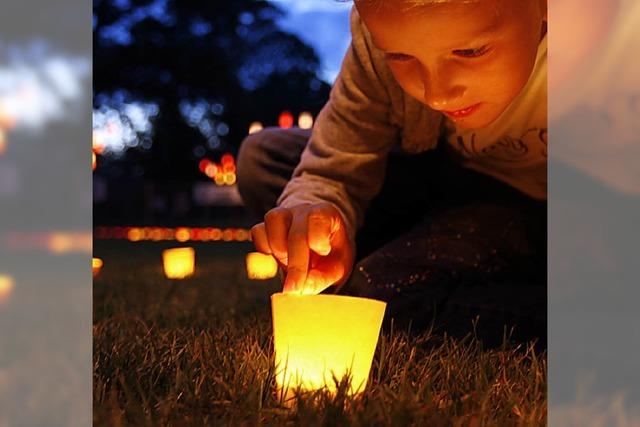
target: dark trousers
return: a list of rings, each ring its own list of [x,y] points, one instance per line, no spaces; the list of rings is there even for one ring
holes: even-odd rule
[[[379,299],[388,302],[384,325],[398,327],[420,331],[430,327],[457,337],[473,332],[488,345],[500,345],[505,334],[518,341],[537,339],[542,347],[546,342],[546,202],[536,201],[494,178],[461,167],[444,142],[437,149],[416,155],[408,155],[397,150],[390,153],[384,187],[372,202],[366,214],[364,224],[356,235],[357,259],[350,279],[340,290],[341,294]],[[260,218],[272,208],[298,162],[310,134],[305,130],[269,128],[248,137],[242,144],[238,162],[238,186],[244,201]]]

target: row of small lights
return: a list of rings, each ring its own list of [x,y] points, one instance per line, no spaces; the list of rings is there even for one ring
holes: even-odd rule
[[[179,247],[175,248],[165,249],[162,253],[162,258],[164,271],[167,278],[175,280],[188,279],[194,275],[196,268],[196,250],[192,247]],[[278,272],[278,266],[274,256],[255,252],[247,253],[245,258],[247,277],[252,280],[265,280],[270,279],[276,276]],[[104,262],[101,258],[93,257],[92,262],[92,266],[93,276],[96,277],[104,266]]]
[[[180,242],[195,241],[209,241],[240,242],[251,241],[251,234],[250,230],[242,228],[218,228],[210,227],[204,228],[176,227],[178,228],[155,227],[117,227],[96,227],[94,236],[98,239],[121,239],[133,242],[148,241],[176,241]]]
[[[304,129],[310,129],[313,127],[314,119],[312,114],[308,112],[304,111],[299,114],[297,123],[299,128]],[[294,117],[292,113],[288,111],[283,111],[279,116],[278,121],[278,125],[280,128],[287,129],[294,127]],[[262,123],[258,121],[255,121],[250,124],[248,132],[249,134],[253,134],[261,131],[264,127]]]

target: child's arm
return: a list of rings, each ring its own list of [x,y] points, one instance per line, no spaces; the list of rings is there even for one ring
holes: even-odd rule
[[[355,230],[361,225],[367,204],[379,191],[384,179],[388,151],[399,139],[399,127],[391,123],[392,107],[387,82],[393,79],[378,50],[374,49],[367,33],[354,9],[351,16],[352,43],[343,61],[341,71],[332,89],[329,100],[317,118],[310,140],[292,177],[279,199],[279,207],[265,215],[265,222],[254,227],[253,237],[259,251],[273,253],[287,271],[284,287],[285,291],[303,291],[307,293],[318,293],[330,285],[344,283],[351,272],[355,248]]]
[[[354,8],[351,15],[352,42],[343,60],[341,70],[331,91],[329,100],[318,116],[309,142],[302,156],[301,161],[278,201],[279,206],[288,207],[301,203],[312,203],[329,202],[335,205],[343,216],[353,237],[356,229],[360,226],[368,203],[380,190],[385,174],[387,155],[392,146],[399,141],[400,128],[392,122],[392,110],[388,82],[395,82],[379,51],[372,44],[369,35]]]

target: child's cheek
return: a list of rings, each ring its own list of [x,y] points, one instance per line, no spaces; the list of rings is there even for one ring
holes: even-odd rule
[[[386,61],[390,69],[396,80],[403,90],[407,93],[421,102],[424,102],[425,83],[423,74],[421,67],[417,61],[410,61],[399,63],[396,61]]]

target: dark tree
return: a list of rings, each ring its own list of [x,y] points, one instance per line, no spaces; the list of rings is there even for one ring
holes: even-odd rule
[[[94,108],[99,108],[115,93],[127,101],[152,102],[158,105],[158,113],[153,122],[152,145],[147,149],[129,149],[122,158],[110,161],[107,165],[134,163],[143,168],[145,177],[155,180],[187,180],[202,179],[197,169],[198,157],[204,153],[213,158],[228,150],[235,153],[251,121],[259,120],[266,124],[275,124],[281,110],[318,112],[328,97],[329,86],[316,77],[319,61],[314,51],[294,36],[278,29],[275,21],[283,12],[268,2],[249,0],[94,0]]]

